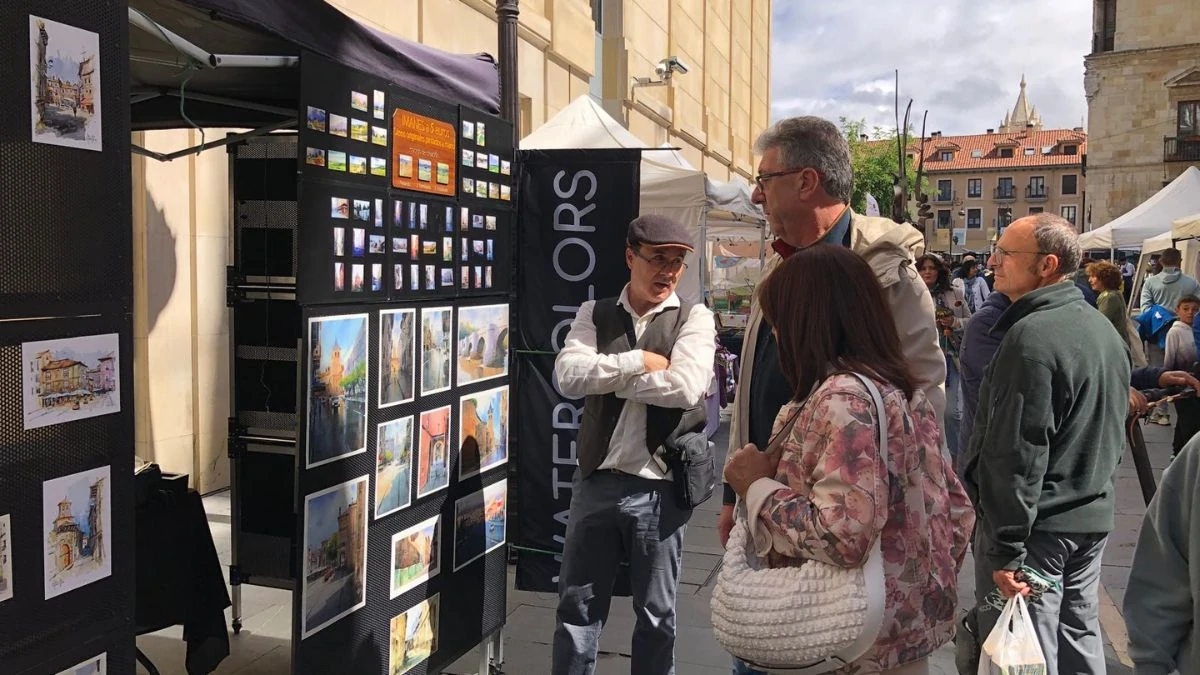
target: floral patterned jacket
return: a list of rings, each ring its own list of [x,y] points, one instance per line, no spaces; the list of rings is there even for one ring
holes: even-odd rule
[[[792,402],[781,409],[773,427],[777,434],[798,406],[802,406],[790,435],[784,439],[776,479],[758,479],[746,493],[747,505],[761,504],[753,530],[760,551],[771,538],[767,559],[772,566],[798,565],[809,559],[844,567],[863,565],[876,537],[880,536],[886,591],[885,615],[877,642],[867,654],[841,672],[872,673],[893,669],[927,657],[953,637],[957,603],[957,579],[975,518],[969,499],[941,450],[939,426],[933,408],[918,389],[910,403],[901,391],[888,383],[876,382],[883,397],[888,426],[889,468],[886,482],[878,449],[876,409],[869,392],[855,376],[845,373],[832,375],[819,385],[804,404]]]

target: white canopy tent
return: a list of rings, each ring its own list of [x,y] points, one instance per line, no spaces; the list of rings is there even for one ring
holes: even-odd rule
[[[1082,234],[1079,242],[1083,249],[1113,249],[1138,247],[1144,240],[1172,231],[1172,221],[1190,216],[1200,211],[1200,170],[1192,166],[1177,178],[1143,203],[1104,226]]]

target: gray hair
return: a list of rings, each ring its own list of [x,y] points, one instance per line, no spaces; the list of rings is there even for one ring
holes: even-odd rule
[[[764,154],[769,149],[778,148],[784,169],[813,168],[822,175],[822,186],[827,194],[845,203],[850,203],[853,195],[854,186],[850,152],[848,142],[836,125],[824,119],[813,116],[803,116],[780,120],[761,134],[755,144],[756,154]]]
[[[1065,219],[1052,213],[1041,213],[1030,217],[1034,220],[1034,235],[1039,251],[1048,254],[1054,254],[1058,259],[1058,266],[1055,271],[1058,275],[1066,276],[1078,269],[1082,256],[1078,235],[1073,225]]]

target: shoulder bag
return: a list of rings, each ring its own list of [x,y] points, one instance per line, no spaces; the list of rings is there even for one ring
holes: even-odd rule
[[[757,668],[776,673],[815,675],[839,669],[861,658],[874,645],[882,625],[885,602],[885,585],[879,537],[874,540],[864,566],[848,569],[809,559],[798,567],[770,568],[756,555],[744,504],[739,500],[734,524],[711,601],[713,629],[717,639],[727,651]],[[854,372],[868,390],[877,409],[879,450],[888,474],[887,423],[882,396],[872,380]],[[772,449],[789,435],[799,413],[799,408],[767,448]],[[877,497],[888,501],[888,494]]]

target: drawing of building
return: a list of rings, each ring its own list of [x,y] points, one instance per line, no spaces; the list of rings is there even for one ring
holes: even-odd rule
[[[48,535],[48,539],[56,575],[72,569],[75,565],[85,560],[96,563],[103,562],[103,524],[101,514],[104,479],[100,478],[89,487],[88,532],[84,532],[72,511],[72,502],[66,498],[58,502],[58,514]]]

